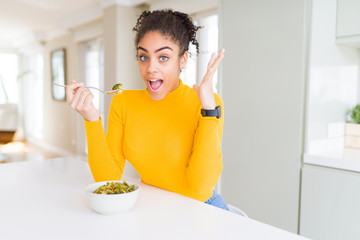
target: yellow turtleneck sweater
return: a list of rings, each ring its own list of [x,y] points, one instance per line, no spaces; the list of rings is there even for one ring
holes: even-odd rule
[[[195,90],[183,84],[181,80],[178,88],[168,94],[163,100],[157,101],[151,99],[147,90],[126,90],[119,94],[114,96],[110,108],[106,137],[100,120],[93,122],[85,121],[88,147],[88,161],[95,181],[108,181],[121,179],[126,159],[134,166],[144,183],[164,189],[204,202],[212,196],[214,187],[219,179],[223,166],[220,146],[223,127],[223,112],[221,118],[211,117],[202,117],[200,111],[201,105]],[[216,105],[220,105],[223,110],[221,98],[215,94]]]

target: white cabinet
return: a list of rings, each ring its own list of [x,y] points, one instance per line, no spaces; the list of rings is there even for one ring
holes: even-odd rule
[[[303,168],[302,177],[301,205],[300,222],[300,234],[311,239],[324,240],[333,240],[344,239],[351,240],[360,239],[360,178],[360,174],[353,172],[309,165],[305,164]]]
[[[337,13],[337,19],[336,24],[337,28],[336,33],[336,42],[339,44],[343,44],[355,47],[360,49],[360,0],[338,0]]]

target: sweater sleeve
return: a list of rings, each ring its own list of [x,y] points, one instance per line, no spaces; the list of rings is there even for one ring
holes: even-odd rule
[[[123,123],[124,103],[122,94],[118,95],[115,95],[111,103],[109,114],[107,135],[105,135],[101,120],[94,122],[85,121],[85,125],[88,149],[88,161],[93,177],[96,182],[114,180],[120,180],[125,166],[125,158],[122,150],[123,142]]]
[[[221,148],[221,143],[223,127],[223,121],[224,117],[223,112],[223,104],[221,98],[215,94],[216,105],[221,105],[221,116],[219,119],[215,117],[202,117],[200,114],[198,125],[196,130],[192,152],[190,158],[186,172],[186,175],[191,188],[199,193],[212,191],[216,184],[221,174],[223,168]]]

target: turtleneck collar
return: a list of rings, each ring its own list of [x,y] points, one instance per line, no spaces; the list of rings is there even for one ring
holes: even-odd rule
[[[161,100],[156,100],[152,99],[147,89],[145,89],[146,95],[149,100],[155,102],[166,102],[171,101],[180,97],[184,94],[184,85],[181,79],[179,79],[179,84],[176,89],[170,92]]]

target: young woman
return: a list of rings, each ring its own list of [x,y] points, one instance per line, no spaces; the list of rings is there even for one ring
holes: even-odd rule
[[[152,11],[146,11],[141,14],[134,29],[136,33],[135,44],[140,74],[147,87],[143,90],[125,90],[120,94],[114,96],[110,108],[107,133],[105,137],[98,110],[92,104],[93,96],[89,90],[82,87],[82,83],[74,81],[66,87],[67,103],[84,118],[88,145],[88,161],[95,181],[102,181],[119,180],[123,172],[126,159],[134,166],[144,183],[168,190],[224,209],[228,209],[226,202],[213,190],[220,176],[223,166],[220,146],[223,127],[222,99],[213,92],[212,81],[213,76],[224,55],[223,49],[212,56],[205,75],[200,85],[194,85],[193,89],[183,84],[179,77],[181,70],[186,64],[189,56],[188,51],[190,42],[199,48],[196,38],[196,31],[200,28],[193,24],[192,19],[186,14],[170,10]]]

